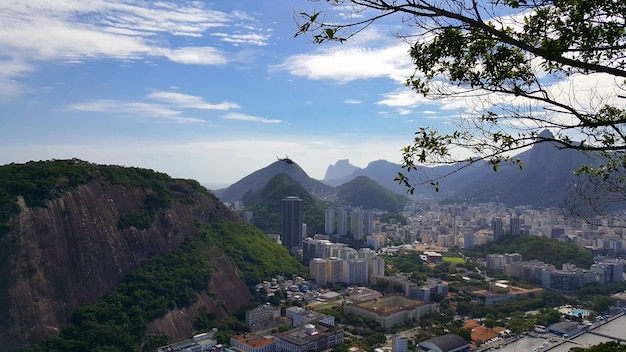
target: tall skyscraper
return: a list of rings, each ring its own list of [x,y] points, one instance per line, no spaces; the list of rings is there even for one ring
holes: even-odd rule
[[[504,236],[504,223],[502,219],[500,218],[496,218],[492,219],[492,225],[493,235],[494,241],[496,241]]]
[[[357,240],[361,240],[364,238],[363,223],[363,213],[359,210],[354,210],[351,214],[350,221],[351,235],[353,239]]]
[[[337,235],[340,236],[346,236],[347,234],[347,211],[343,209],[340,209],[337,214],[338,215],[337,220]]]
[[[520,234],[520,218],[518,217],[511,217],[510,220],[510,235],[515,236],[521,235]]]
[[[335,232],[335,214],[336,212],[334,208],[326,208],[325,213],[325,233],[328,234],[334,234]]]
[[[364,233],[365,235],[369,235],[374,234],[374,213],[371,211],[366,211],[363,213],[364,229]]]
[[[300,249],[302,245],[303,235],[303,202],[301,198],[293,196],[289,196],[282,200],[282,231],[281,235],[282,245],[291,251]]]

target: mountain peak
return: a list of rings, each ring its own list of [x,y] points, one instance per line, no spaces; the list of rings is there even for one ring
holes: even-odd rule
[[[355,171],[360,169],[360,168],[349,163],[349,159],[342,159],[337,161],[334,165],[329,165],[323,180],[326,181],[340,179],[350,175]]]

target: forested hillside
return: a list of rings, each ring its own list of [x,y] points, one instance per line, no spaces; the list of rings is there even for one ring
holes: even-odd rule
[[[75,159],[35,162],[0,166],[0,223],[2,227],[0,243],[0,344],[6,351],[15,351],[44,340],[33,351],[141,351],[141,346],[189,337],[195,330],[194,322],[199,312],[204,312],[204,327],[208,316],[226,332],[230,325],[225,323],[240,307],[247,305],[251,297],[248,285],[281,274],[305,274],[304,268],[283,248],[250,224],[245,223],[196,181],[175,179],[151,170],[94,164]]]

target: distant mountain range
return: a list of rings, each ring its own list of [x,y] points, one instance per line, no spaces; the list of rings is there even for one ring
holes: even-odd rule
[[[559,150],[554,143],[540,143],[516,156],[527,164],[521,169],[515,166],[502,165],[496,173],[491,166],[485,163],[481,165],[476,164],[463,168],[461,164],[432,167],[423,167],[407,173],[400,165],[384,160],[373,161],[364,168],[360,168],[351,164],[348,159],[339,160],[336,164],[328,166],[324,179],[320,180],[311,179],[295,162],[277,161],[268,166],[249,175],[227,188],[215,191],[216,195],[224,202],[232,202],[244,199],[246,194],[256,192],[263,188],[273,176],[283,172],[297,182],[310,194],[320,199],[341,204],[356,204],[365,207],[390,208],[380,204],[392,202],[388,194],[382,195],[376,189],[375,185],[400,196],[407,197],[407,188],[393,180],[399,171],[406,174],[416,183],[422,183],[431,177],[448,175],[439,182],[439,191],[435,192],[434,188],[426,184],[416,188],[415,195],[433,197],[444,203],[461,202],[475,203],[497,201],[509,206],[526,205],[537,207],[546,207],[559,206],[563,202],[571,183],[576,180],[573,171],[584,164],[593,163],[593,159],[581,152],[572,150]],[[367,204],[354,196],[367,194],[369,199]],[[355,186],[350,182],[357,182],[360,186]]]

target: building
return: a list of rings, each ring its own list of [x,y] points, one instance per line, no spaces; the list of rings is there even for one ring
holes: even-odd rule
[[[333,208],[326,208],[325,213],[325,233],[328,234],[334,234],[335,232],[335,218],[336,210]]]
[[[336,346],[343,344],[343,329],[338,327],[325,325],[321,323],[317,325],[309,324],[280,333],[275,335],[276,352],[297,352],[320,351],[331,349]]]
[[[464,241],[464,248],[467,249],[473,249],[474,247],[474,234],[472,233],[467,233],[463,235]]]
[[[425,284],[419,287],[415,286],[410,286],[408,289],[408,295],[409,297],[424,301],[432,301],[432,295],[437,294],[442,298],[447,296],[448,292],[448,283],[434,278],[428,278]]]
[[[326,285],[328,281],[327,274],[328,270],[327,265],[327,260],[322,258],[313,258],[309,263],[309,273],[312,279],[315,280],[318,285]]]
[[[392,341],[392,352],[408,352],[408,339],[407,337],[400,334],[397,334],[393,336]]]
[[[347,215],[347,211],[344,209],[340,209],[337,213],[337,235],[340,236],[346,236],[347,234],[347,221],[348,223]]]
[[[424,341],[418,344],[418,351],[441,352],[464,352],[470,350],[470,346],[468,342],[464,339],[458,335],[454,334],[449,334],[441,336],[435,338]]]
[[[496,218],[492,219],[492,229],[493,237],[494,241],[496,241],[504,236],[504,223],[502,219],[500,218]]]
[[[443,258],[442,254],[436,252],[428,251],[424,251],[420,256],[420,258],[424,261],[428,263],[440,264],[443,263]]]
[[[520,218],[518,217],[511,217],[509,221],[509,225],[510,235],[515,236],[516,236],[520,235],[521,231],[520,224]]]
[[[282,231],[281,235],[282,245],[292,251],[296,251],[300,249],[302,245],[303,235],[303,201],[300,197],[290,196],[282,199]]]
[[[368,268],[369,278],[368,276],[369,281],[367,282],[371,281],[372,277],[375,276],[384,276],[385,274],[385,263],[383,258],[377,257],[373,257],[375,258],[368,258]]]
[[[230,341],[230,345],[240,351],[245,352],[274,352],[275,348],[275,340],[272,338],[268,338],[252,333],[247,333],[231,337]]]
[[[338,283],[343,282],[343,273],[344,259],[336,257],[327,258],[327,283]]]
[[[548,331],[557,334],[561,335],[565,338],[571,337],[581,332],[581,328],[577,324],[570,322],[565,321],[563,322],[555,323],[547,328]]]
[[[307,237],[302,242],[302,259],[305,263],[315,258],[327,258],[332,256],[332,250],[335,244],[328,240],[324,239],[318,239]]]
[[[437,304],[413,299],[400,295],[389,295],[383,297],[366,301],[351,304],[344,307],[346,312],[376,321],[383,328],[390,328],[396,325],[400,325],[407,321],[412,320],[419,321],[422,316],[435,312]]]
[[[570,292],[581,288],[588,284],[596,282],[596,275],[593,271],[577,268],[574,269],[562,270],[550,270],[542,272],[542,286],[547,289],[560,292]]]
[[[359,210],[353,210],[351,213],[350,221],[351,235],[352,239],[357,240],[362,240],[364,237],[364,213]]]
[[[277,318],[282,314],[280,308],[276,307],[266,304],[247,311],[246,310],[245,317],[245,323],[249,326]]]
[[[312,323],[323,323],[329,326],[334,326],[335,324],[333,316],[327,315],[300,307],[296,306],[292,306],[285,309],[285,316],[292,319],[292,326],[297,327]]]
[[[364,259],[349,259],[345,261],[344,266],[343,280],[342,281],[349,285],[360,284],[365,284],[369,282],[368,261]]]
[[[521,262],[522,258],[521,254],[517,253],[507,253],[503,254],[488,254],[485,259],[486,267],[489,269],[495,270],[504,271],[507,264],[511,264],[517,262]]]
[[[363,214],[363,230],[365,235],[370,235],[374,233],[374,213],[371,211],[365,211]]]
[[[203,333],[195,335],[191,339],[187,340],[164,346],[157,348],[157,352],[205,352],[210,351],[217,345],[217,341],[214,337],[214,335],[217,331],[217,329],[213,329],[210,333]]]

